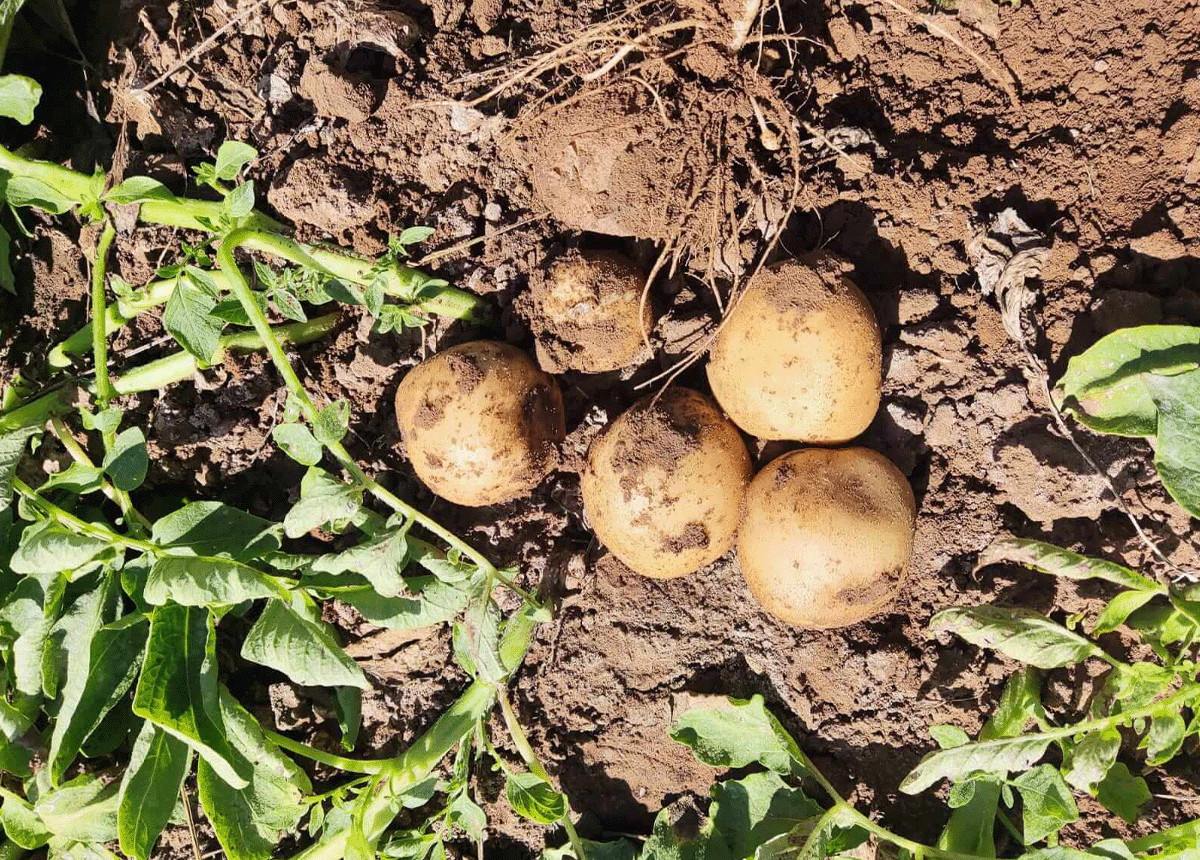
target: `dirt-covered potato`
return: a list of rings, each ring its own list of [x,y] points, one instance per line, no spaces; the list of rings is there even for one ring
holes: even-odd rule
[[[904,476],[885,456],[863,447],[833,450],[814,448],[796,450],[778,457],[759,472],[747,490],[737,552],[743,575],[755,599],[769,612],[784,621],[800,627],[822,629],[850,625],[871,616],[896,596],[903,582],[912,549],[916,510],[912,489]]]
[[[732,420],[744,431],[762,439],[832,444],[843,443],[861,434],[872,421],[880,402],[882,357],[880,331],[872,309],[861,291],[841,273],[835,259],[822,257],[805,262],[790,260],[765,269],[752,278],[743,296],[727,318],[713,346],[707,373],[715,397]]]
[[[742,497],[751,474],[750,458],[739,432],[708,397],[686,388],[669,388],[656,400],[645,397],[611,423],[591,445],[581,485],[585,510],[596,535],[613,554],[633,570],[651,578],[670,578],[687,574],[723,555],[733,543],[741,512]]]
[[[556,380],[541,371],[523,351],[503,343],[477,340],[448,349],[420,363],[404,378],[396,394],[397,421],[410,459],[418,476],[438,495],[460,505],[477,506],[500,503],[518,497],[536,486],[555,464],[555,445],[565,437],[563,401]]]
[[[642,308],[641,298],[646,278],[631,260],[616,252],[575,252],[566,254],[553,264],[546,276],[531,280],[534,313],[531,322],[537,337],[536,351],[539,363],[547,372],[560,373],[568,369],[590,373],[612,371],[633,365],[647,357],[642,332],[652,330],[655,319],[649,302]]]

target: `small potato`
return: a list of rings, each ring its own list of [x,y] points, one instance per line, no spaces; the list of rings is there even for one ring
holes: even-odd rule
[[[759,472],[747,490],[744,516],[738,538],[738,557],[744,578],[756,600],[774,616],[796,626],[819,629],[847,626],[873,615],[896,596],[902,584],[911,555],[916,511],[913,493],[903,474],[883,455],[865,448],[856,447],[838,450],[804,448],[778,457]]]
[[[649,303],[640,303],[646,278],[632,261],[617,252],[572,252],[559,259],[545,276],[530,282],[535,312],[531,324],[538,336],[536,348],[539,363],[547,372],[558,373],[568,370],[596,373],[617,370],[639,363],[647,357],[643,334],[653,328],[656,319]]]
[[[880,331],[872,309],[861,291],[840,272],[833,258],[821,257],[808,263],[792,260],[764,269],[752,278],[739,302],[726,320],[711,350],[707,373],[715,397],[733,421],[746,432],[764,440],[791,440],[822,444],[840,444],[860,435],[872,421],[880,402],[882,357]]]
[[[565,437],[563,401],[555,379],[542,372],[524,352],[504,343],[477,340],[448,349],[418,364],[403,380],[396,393],[396,413],[400,431],[416,474],[438,495],[460,505],[475,506],[495,504],[519,497],[537,485],[554,466],[556,445]]]
[[[686,388],[669,388],[655,402],[652,396],[641,400],[611,423],[591,445],[581,483],[585,511],[596,534],[614,555],[633,570],[648,577],[663,579],[685,575],[722,556],[732,545],[740,517],[743,493],[751,474],[750,458],[739,432],[708,397]]]

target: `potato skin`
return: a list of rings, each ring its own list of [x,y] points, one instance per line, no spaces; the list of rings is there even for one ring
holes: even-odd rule
[[[769,613],[786,622],[803,628],[824,629],[851,625],[874,614],[895,597],[903,583],[911,555],[916,512],[914,496],[906,478],[886,457],[870,449],[856,447],[834,450],[807,447],[778,457],[760,471],[747,489],[744,516],[738,538],[738,560],[752,595]]]
[[[739,522],[744,491],[751,474],[751,462],[745,445],[736,428],[708,397],[685,388],[669,388],[654,402],[653,396],[642,399],[612,422],[592,443],[580,484],[586,513],[597,536],[614,555],[633,570],[650,578],[665,579],[685,575],[722,556],[732,545]]]
[[[826,256],[803,261],[789,260],[760,271],[750,281],[743,296],[724,323],[710,353],[707,374],[715,397],[733,421],[746,432],[764,440],[791,440],[822,444],[841,444],[861,434],[872,421],[880,402],[882,357],[880,330],[873,311],[863,294],[839,269],[834,259]]]
[[[490,341],[475,341],[448,349],[423,361],[409,372],[398,388],[395,401],[398,425],[416,474],[434,493],[458,505],[477,506],[495,504],[517,498],[532,489],[548,474],[555,462],[555,446],[566,436],[562,395],[555,380],[540,370],[524,352],[507,344]]]
[[[647,354],[642,331],[650,332],[655,323],[655,316],[649,300],[643,308],[641,299],[646,277],[632,261],[620,253],[604,251],[572,251],[557,260],[545,276],[533,279],[530,286],[536,313],[530,323],[537,334],[536,354],[541,367],[552,374],[569,370],[596,373],[618,370],[644,361]]]

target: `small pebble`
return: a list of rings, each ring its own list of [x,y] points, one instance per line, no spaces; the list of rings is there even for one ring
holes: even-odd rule
[[[1094,64],[1094,70],[1098,72],[1103,72],[1107,70],[1110,65],[1108,61],[1103,59],[1099,59]]]
[[[502,209],[500,205],[494,201],[488,203],[484,209],[484,217],[487,221],[492,222],[499,221],[502,216]]]

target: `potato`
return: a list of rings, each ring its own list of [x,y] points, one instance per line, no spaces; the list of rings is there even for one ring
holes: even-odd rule
[[[655,318],[649,301],[642,309],[641,298],[646,278],[632,261],[617,252],[572,252],[555,262],[545,277],[532,279],[531,288],[535,313],[531,322],[537,337],[536,351],[539,363],[548,372],[559,373],[569,369],[590,373],[613,371],[636,364],[647,357],[643,334],[653,329]]]
[[[916,511],[913,493],[903,474],[885,456],[864,447],[835,450],[812,448],[796,450],[776,458],[756,475],[747,491],[737,551],[742,573],[754,597],[769,613],[786,622],[805,628],[825,629],[853,624],[874,614],[896,596],[904,580],[911,555]]]
[[[665,579],[685,575],[720,557],[732,546],[741,512],[742,498],[752,470],[748,452],[738,431],[709,398],[688,388],[669,388],[657,398],[645,397],[611,423],[591,445],[581,483],[585,511],[597,536],[614,555],[633,570],[648,577]]]
[[[714,396],[733,421],[747,433],[765,440],[792,440],[823,444],[841,444],[861,434],[871,422],[879,406],[881,385],[881,335],[874,314],[863,294],[839,269],[832,257],[821,257],[808,264],[792,260],[764,269],[751,279],[743,296],[725,321],[711,351],[707,372]]]
[[[504,343],[477,340],[448,349],[420,363],[401,381],[395,400],[399,428],[416,474],[436,494],[460,505],[475,506],[495,504],[519,497],[537,485],[554,466],[556,445],[566,436],[562,395],[554,379],[541,371],[523,351]]]

